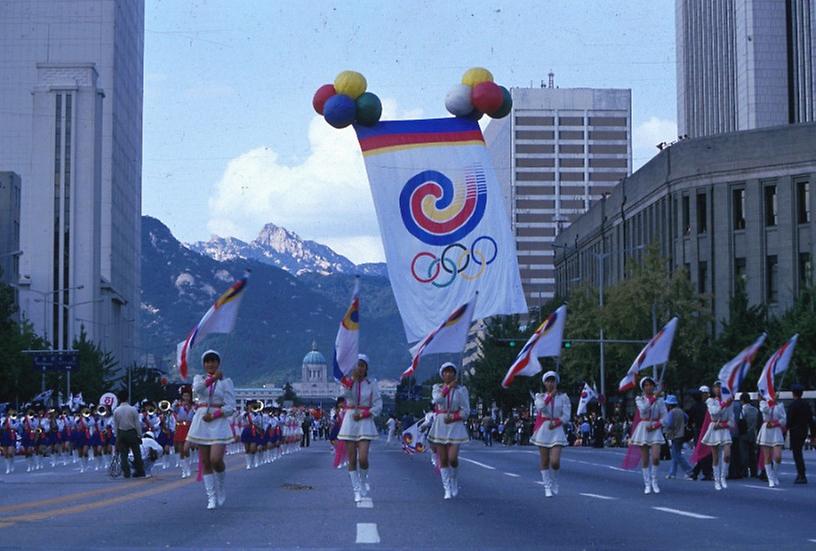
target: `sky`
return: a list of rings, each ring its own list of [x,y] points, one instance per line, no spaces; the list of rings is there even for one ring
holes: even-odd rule
[[[657,153],[656,144],[676,138],[674,0],[574,0],[500,1],[307,2],[231,0],[205,1],[146,0],[145,33],[143,213],[161,219],[182,242],[206,240],[215,234],[252,241],[267,222],[282,226],[305,238],[323,243],[357,263],[385,260],[363,161],[352,129],[335,130],[311,109],[313,91],[347,68],[363,73],[370,89],[384,101],[384,119],[449,116],[443,105],[446,93],[469,67],[482,66],[493,72],[496,82],[507,87],[539,86],[552,69],[557,87],[632,88],[634,168],[638,168]]]

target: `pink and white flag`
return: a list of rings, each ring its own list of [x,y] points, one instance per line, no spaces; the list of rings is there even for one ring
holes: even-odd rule
[[[767,334],[763,333],[755,342],[741,351],[738,355],[723,366],[719,372],[718,378],[722,383],[722,392],[724,398],[733,398],[739,390],[740,386],[757,355],[766,340]]]
[[[793,354],[798,337],[797,333],[776,351],[766,363],[760,376],[757,386],[761,397],[766,400],[776,400],[776,390],[774,384],[774,377],[787,369]]]
[[[635,360],[625,376],[619,383],[619,392],[624,392],[635,387],[635,378],[638,372],[646,368],[655,365],[659,365],[668,362],[675,333],[678,321],[677,317],[670,320],[645,346]]]
[[[563,334],[566,318],[566,305],[562,305],[547,318],[536,330],[522,349],[514,362],[510,367],[502,382],[502,387],[507,388],[511,385],[516,376],[533,376],[542,370],[538,357],[555,357],[560,356]]]

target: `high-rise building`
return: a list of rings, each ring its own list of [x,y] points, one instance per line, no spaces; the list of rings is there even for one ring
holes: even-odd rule
[[[9,285],[17,282],[19,272],[20,238],[21,182],[19,176],[12,172],[0,172],[0,282]]]
[[[699,137],[734,131],[805,122],[816,120],[816,72],[813,67],[816,56],[816,5],[813,0],[676,0],[677,83],[678,127],[680,136]]]
[[[140,296],[140,242],[144,20],[144,0],[6,0],[0,3],[0,55],[0,167],[19,174],[23,183],[20,236],[20,304],[23,315],[58,348],[69,347],[82,328],[105,349],[111,351],[123,366],[137,357]]]
[[[485,131],[486,142],[504,194],[517,244],[518,261],[524,291],[529,308],[538,308],[555,295],[554,252],[552,245],[556,235],[632,171],[631,137],[631,90],[625,89],[555,88],[551,76],[548,88],[512,88],[513,108],[510,116],[491,121]]]

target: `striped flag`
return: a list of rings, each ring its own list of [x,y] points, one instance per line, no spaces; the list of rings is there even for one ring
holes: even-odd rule
[[[197,342],[204,339],[210,333],[230,333],[233,329],[237,319],[238,311],[249,276],[247,271],[242,278],[235,283],[223,294],[219,297],[192,330],[186,339],[177,345],[177,363],[180,375],[183,379],[187,378],[189,366],[188,359],[190,351]]]
[[[774,376],[783,373],[788,367],[791,359],[798,339],[798,334],[796,334],[776,351],[766,363],[760,376],[757,386],[762,398],[766,400],[776,400],[776,390],[774,384]]]
[[[740,386],[757,355],[767,336],[764,332],[756,341],[742,351],[734,358],[724,365],[721,369],[718,375],[718,379],[722,382],[722,389],[723,397],[733,397],[739,390]]]
[[[566,318],[566,305],[562,305],[547,318],[536,330],[522,349],[514,362],[509,369],[502,382],[503,388],[508,388],[517,375],[531,376],[540,372],[542,368],[538,360],[539,357],[545,357],[560,356],[563,334]]]
[[[333,364],[333,376],[338,381],[349,374],[357,364],[359,348],[359,316],[360,300],[359,296],[360,280],[358,275],[356,279],[351,302],[340,323],[336,337]]]
[[[645,346],[635,360],[626,375],[619,383],[619,392],[624,392],[635,387],[635,378],[638,372],[648,367],[661,364],[668,362],[675,333],[678,321],[677,317],[670,320]]]
[[[446,320],[411,349],[412,359],[410,366],[401,374],[402,378],[413,376],[422,356],[435,353],[458,353],[464,350],[476,303],[477,297],[473,299],[454,310]]]

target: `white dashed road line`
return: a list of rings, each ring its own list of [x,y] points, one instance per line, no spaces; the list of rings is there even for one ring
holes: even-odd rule
[[[503,474],[510,477],[519,478],[520,476],[520,475],[513,473],[508,472],[504,472]]]
[[[357,523],[357,527],[356,544],[376,544],[381,542],[376,523]]]
[[[463,457],[460,456],[461,461],[462,460],[476,465],[489,470],[496,470],[495,467],[470,459]]]
[[[742,487],[774,491],[785,491],[784,489],[780,488],[772,488],[768,486],[757,485],[747,484],[743,484]]]
[[[701,514],[675,509],[664,507],[651,507],[655,510],[692,518],[699,519],[707,520],[716,519],[717,517]]]
[[[358,507],[356,508],[369,508],[369,509],[374,507],[372,498],[362,498],[361,501],[357,502],[356,506]]]
[[[607,496],[597,494],[587,493],[580,493],[580,495],[597,499],[606,500],[614,500],[618,499],[618,498]]]

